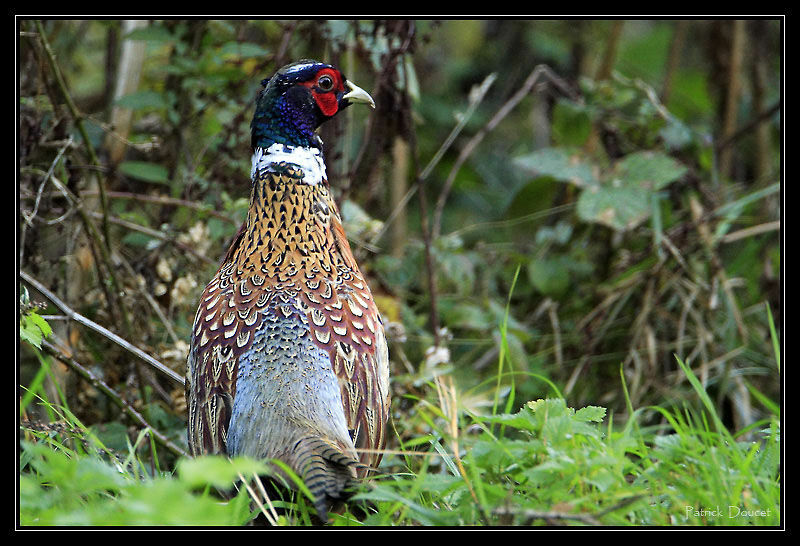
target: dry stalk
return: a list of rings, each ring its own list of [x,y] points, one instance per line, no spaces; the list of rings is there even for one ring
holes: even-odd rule
[[[435,379],[440,406],[447,421],[448,432],[450,439],[450,447],[458,469],[473,499],[478,506],[482,506],[468,477],[460,456],[458,418],[457,395],[453,380],[450,375],[438,375]]]

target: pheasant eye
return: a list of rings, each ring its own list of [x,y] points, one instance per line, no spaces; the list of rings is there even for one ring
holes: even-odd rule
[[[318,79],[317,84],[319,88],[323,91],[329,91],[333,89],[334,83],[331,77],[327,75],[323,75]]]

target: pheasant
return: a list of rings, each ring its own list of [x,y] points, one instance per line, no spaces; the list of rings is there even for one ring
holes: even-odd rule
[[[188,439],[191,455],[211,454],[244,455],[266,460],[279,459],[302,478],[314,497],[314,506],[323,521],[332,502],[346,497],[346,489],[380,463],[390,402],[388,351],[382,321],[366,281],[353,256],[329,184],[318,127],[354,102],[376,106],[368,93],[347,80],[336,67],[318,61],[304,60],[283,67],[270,79],[263,79],[251,125],[252,167],[249,213],[217,272],[203,292],[194,321],[187,365]]]

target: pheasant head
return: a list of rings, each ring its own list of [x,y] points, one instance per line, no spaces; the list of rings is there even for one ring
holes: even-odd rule
[[[374,101],[367,92],[346,79],[338,69],[328,64],[311,60],[302,60],[283,67],[271,78],[262,81],[263,88],[257,98],[255,115],[251,125],[252,132],[251,143],[253,147],[268,149],[274,142],[293,146],[321,147],[321,143],[315,132],[319,126],[353,103],[364,103],[375,107]]]

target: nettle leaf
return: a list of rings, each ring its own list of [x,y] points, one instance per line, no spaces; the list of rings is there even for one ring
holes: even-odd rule
[[[42,340],[50,335],[52,330],[48,323],[40,316],[34,312],[30,312],[22,315],[20,318],[20,326],[19,335],[21,340],[29,343],[40,349]]]
[[[126,161],[119,164],[119,169],[122,173],[137,179],[149,182],[165,184],[168,183],[168,170],[164,167],[158,164],[140,161]]]
[[[541,149],[529,154],[515,158],[514,163],[520,168],[534,175],[548,175],[559,180],[566,181],[582,187],[597,184],[596,168],[586,160],[580,152],[564,148],[554,147]]]
[[[591,133],[591,119],[585,107],[568,100],[561,99],[554,105],[553,112],[552,133],[554,142],[564,146],[583,146]]]
[[[264,474],[269,470],[263,462],[245,457],[236,457],[232,459],[213,455],[187,459],[179,459],[178,464],[178,472],[180,480],[192,487],[199,487],[210,485],[224,489],[229,487],[238,480],[240,475],[249,477],[255,474]]]
[[[604,224],[614,229],[625,230],[634,228],[650,216],[653,204],[652,195],[677,180],[687,172],[686,167],[666,155],[655,152],[636,152],[626,156],[615,164],[610,177],[599,184],[589,187],[581,193],[577,203],[577,212],[580,218],[586,221]]]
[[[635,187],[646,190],[657,191],[683,176],[687,170],[685,166],[668,156],[661,153],[645,151],[629,154],[616,163],[615,168],[618,177],[626,187]]]
[[[135,29],[125,35],[125,39],[138,40],[156,43],[164,43],[176,40],[176,38],[166,27],[157,24]]]
[[[154,91],[140,91],[128,94],[121,97],[115,101],[116,105],[133,110],[154,109],[166,108],[168,103],[164,94]]]
[[[560,256],[548,259],[535,258],[528,265],[528,275],[529,279],[536,289],[545,296],[549,296],[557,299],[564,295],[568,289],[570,284],[569,269],[566,260]]]
[[[647,151],[631,153],[617,162],[609,172],[601,174],[599,167],[580,151],[564,147],[554,147],[541,149],[514,159],[515,166],[535,176],[545,175],[584,188],[577,202],[577,214],[584,221],[602,224],[617,230],[632,229],[650,216],[653,204],[652,194],[664,188],[684,175],[687,171],[686,167],[663,153]]]
[[[219,54],[224,57],[240,58],[255,57],[263,57],[269,54],[269,50],[255,43],[230,41],[224,44],[220,47]]]
[[[587,406],[580,409],[575,412],[575,418],[577,421],[590,422],[602,422],[605,417],[607,409],[599,406]]]
[[[486,423],[492,423],[507,426],[526,431],[534,432],[541,428],[541,424],[535,421],[530,412],[524,408],[515,414],[499,414],[487,416],[482,416],[481,420]]]
[[[619,186],[615,180],[611,185],[599,185],[588,188],[579,195],[576,209],[579,217],[584,221],[602,224],[617,230],[631,229],[646,219],[649,214],[649,194],[633,188]]]

